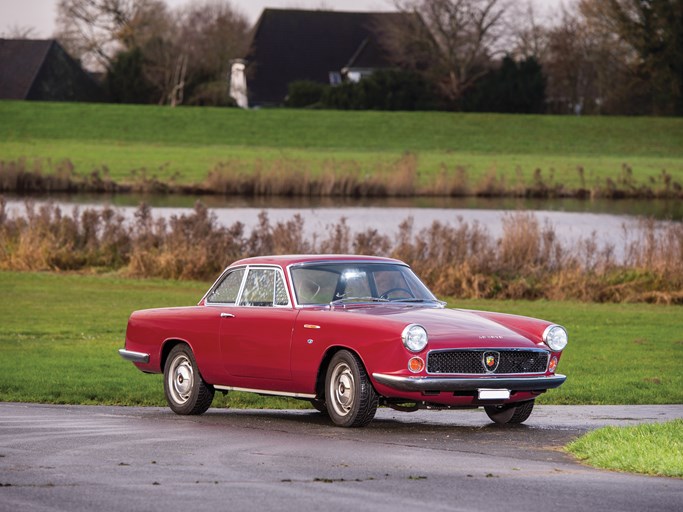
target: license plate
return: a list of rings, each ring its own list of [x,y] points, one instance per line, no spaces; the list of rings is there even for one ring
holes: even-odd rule
[[[510,399],[510,390],[504,389],[478,389],[478,397],[480,400],[501,399]]]

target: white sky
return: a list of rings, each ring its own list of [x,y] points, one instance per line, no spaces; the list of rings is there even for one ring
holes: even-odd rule
[[[32,28],[31,38],[50,38],[55,29],[56,7],[59,0],[0,0],[0,36],[6,35],[15,28]],[[357,11],[380,11],[393,10],[393,2],[388,0],[252,0],[232,0],[232,4],[240,10],[250,19],[252,23],[256,21],[264,7],[283,8],[300,8]],[[543,15],[550,15],[563,3],[569,3],[573,0],[532,0]],[[168,6],[173,7],[189,4],[193,0],[165,0]],[[526,0],[513,0],[514,3],[526,4]]]

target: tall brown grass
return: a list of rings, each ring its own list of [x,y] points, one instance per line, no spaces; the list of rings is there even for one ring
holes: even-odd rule
[[[513,213],[504,218],[502,236],[495,239],[481,223],[459,220],[452,224],[437,222],[422,230],[415,230],[413,220],[407,217],[394,238],[373,229],[354,233],[344,219],[329,227],[324,238],[307,237],[304,218],[299,214],[286,221],[272,223],[264,211],[259,215],[258,224],[248,232],[240,221],[230,226],[221,226],[213,213],[199,202],[189,214],[172,216],[169,220],[154,218],[149,207],[142,203],[130,220],[114,208],[74,208],[69,214],[50,204],[37,207],[27,201],[24,216],[8,215],[5,200],[0,196],[0,269],[64,271],[68,270],[115,271],[127,276],[211,280],[229,263],[242,257],[263,254],[321,253],[350,253],[388,255],[408,262],[433,290],[440,295],[467,298],[491,298],[650,302],[683,304],[683,224],[644,220],[635,228],[624,228],[624,247],[604,246],[593,234],[571,247],[560,241],[553,226],[542,223],[531,213]]]
[[[131,170],[130,179],[118,183],[109,176],[108,168],[96,169],[86,174],[78,174],[68,159],[56,163],[21,159],[14,161],[0,161],[0,191],[23,194],[58,192],[122,193],[129,192],[220,195],[255,197],[288,196],[315,197],[399,197],[422,196],[460,197],[467,196],[552,198],[556,197],[603,198],[683,198],[683,187],[665,171],[643,182],[637,182],[629,165],[624,164],[616,177],[587,183],[584,168],[578,167],[580,187],[572,189],[557,181],[553,168],[545,173],[540,169],[534,170],[531,180],[527,180],[520,168],[516,169],[514,178],[508,178],[493,168],[478,179],[471,178],[465,168],[458,166],[450,170],[444,163],[434,174],[422,177],[418,171],[418,157],[412,153],[406,153],[395,161],[375,165],[370,172],[354,161],[326,161],[317,169],[312,169],[309,161],[293,159],[280,159],[270,162],[258,161],[249,165],[236,160],[219,163],[210,170],[204,180],[198,183],[182,183],[177,174],[160,180],[154,172],[144,168]]]

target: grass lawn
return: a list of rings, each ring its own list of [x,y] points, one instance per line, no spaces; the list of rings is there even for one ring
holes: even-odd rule
[[[647,424],[630,427],[606,427],[592,432],[569,444],[565,449],[589,465],[605,469],[656,475],[683,478],[683,420],[679,419],[674,421],[658,424]]]
[[[528,184],[535,169],[541,169],[545,178],[575,188],[582,184],[576,167],[583,166],[585,183],[589,188],[596,180],[619,177],[623,164],[629,164],[638,182],[645,183],[665,170],[679,183],[683,181],[683,119],[470,114],[435,112],[354,112],[275,109],[250,111],[234,109],[185,107],[176,109],[154,106],[21,102],[0,101],[0,160],[16,160],[23,157],[40,163],[45,171],[60,160],[69,158],[81,174],[106,167],[114,181],[131,180],[131,171],[142,168],[163,181],[176,175],[180,182],[201,182],[216,163],[230,161],[250,171],[258,161],[267,167],[284,163],[315,173],[331,162],[342,166],[350,162],[369,174],[398,160],[407,151],[415,154],[422,177],[437,173],[443,165],[453,170],[457,165],[467,169],[471,183],[476,183],[492,171],[505,176],[508,183],[517,183],[517,167]]]
[[[88,276],[69,274],[0,272],[0,359],[5,362],[0,377],[0,400],[53,403],[145,405],[165,405],[160,375],[145,375],[119,357],[116,351],[123,346],[127,316],[135,309],[175,305],[191,305],[197,302],[207,287],[207,283],[123,279],[113,276]],[[680,307],[651,305],[481,301],[458,301],[450,306],[496,310],[546,318],[565,325],[570,332],[570,343],[560,364],[560,372],[568,374],[568,381],[560,388],[543,395],[538,401],[548,404],[631,404],[683,403],[683,374],[680,363],[683,356],[683,315]],[[306,402],[261,397],[249,394],[230,393],[226,399],[218,394],[213,406],[250,407],[306,407]]]

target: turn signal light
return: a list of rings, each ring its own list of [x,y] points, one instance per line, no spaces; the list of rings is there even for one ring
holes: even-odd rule
[[[556,356],[553,356],[550,361],[548,369],[550,373],[554,373],[556,369],[558,364],[558,360]]]
[[[408,370],[414,373],[418,373],[421,372],[425,368],[425,364],[422,358],[418,357],[412,357],[408,362]]]

